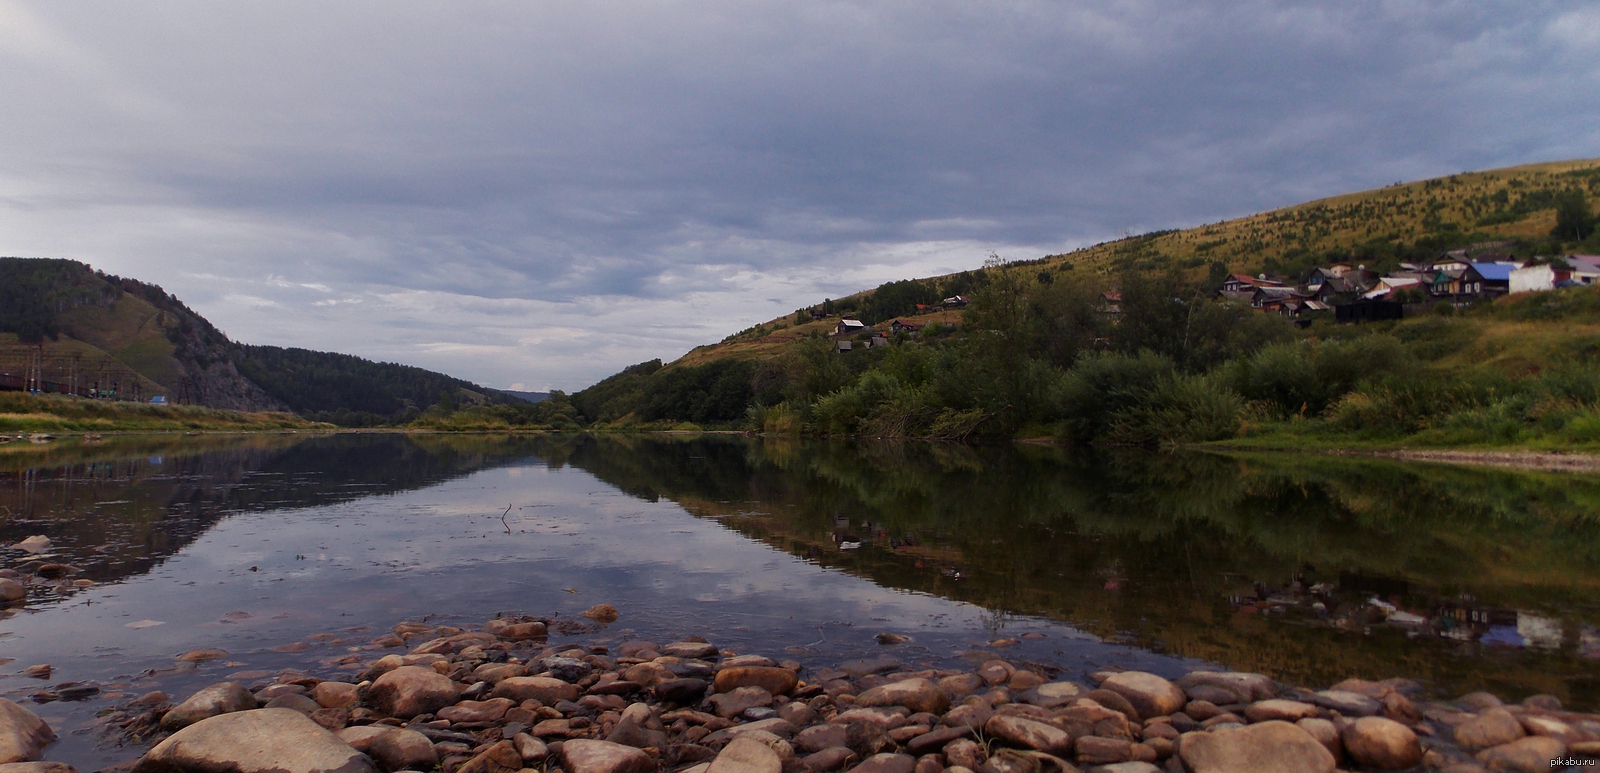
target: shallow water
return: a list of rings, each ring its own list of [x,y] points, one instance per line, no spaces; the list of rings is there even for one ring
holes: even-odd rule
[[[813,666],[870,653],[949,666],[992,653],[1051,666],[1070,679],[1111,664],[1175,675],[1205,664],[1261,671],[1290,682],[1322,687],[1347,677],[1411,676],[1443,696],[1487,687],[1508,698],[1548,691],[1579,707],[1600,707],[1600,479],[1321,457],[1079,452],[1062,449],[777,441],[723,436],[598,438],[347,434],[343,435],[120,439],[97,446],[68,445],[0,454],[0,544],[41,533],[55,542],[47,558],[0,550],[5,567],[26,568],[41,560],[72,565],[94,585],[76,592],[37,592],[0,625],[0,695],[28,703],[64,736],[47,754],[87,770],[138,756],[96,727],[96,715],[152,688],[180,696],[234,673],[299,668],[322,674],[403,618],[476,624],[502,611],[568,619],[602,601],[620,608],[622,619],[607,628],[555,637],[603,642],[700,634],[725,648],[791,657]],[[225,649],[229,656],[194,666],[174,656],[204,646]],[[75,682],[101,688],[85,701],[48,700]],[[56,667],[48,681],[19,674],[39,662]],[[912,637],[896,647],[876,644],[880,631]]]

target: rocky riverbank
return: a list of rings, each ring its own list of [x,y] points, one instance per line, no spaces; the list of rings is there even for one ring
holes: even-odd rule
[[[173,704],[162,692],[140,696],[104,718],[104,740],[156,744],[142,758],[113,769],[122,773],[368,773],[406,771],[453,773],[656,773],[1182,773],[1327,773],[1336,770],[1543,771],[1592,766],[1600,754],[1600,716],[1564,711],[1554,696],[1535,696],[1512,706],[1485,692],[1443,702],[1422,700],[1420,686],[1407,680],[1347,681],[1320,692],[1282,685],[1260,674],[1196,671],[1173,681],[1141,671],[1099,672],[1087,683],[1057,680],[1052,669],[993,658],[968,671],[918,669],[886,656],[812,670],[757,654],[729,652],[697,637],[665,644],[632,640],[615,647],[547,644],[551,620],[497,617],[474,630],[409,622],[331,664],[325,673],[242,673]],[[56,735],[26,708],[0,698],[0,773],[74,773],[68,765],[39,761]],[[615,620],[616,611],[603,605],[587,613],[592,620]]]

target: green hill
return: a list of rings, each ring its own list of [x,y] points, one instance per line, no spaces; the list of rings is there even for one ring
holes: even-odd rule
[[[352,425],[405,422],[444,399],[453,404],[502,404],[514,399],[450,376],[406,365],[374,362],[350,355],[235,343],[189,307],[157,286],[100,272],[76,260],[0,258],[0,375],[15,381],[29,374],[41,374],[48,391],[89,392],[146,402],[157,395],[176,403],[239,411],[293,411],[311,419]]]
[[[1600,252],[1592,197],[1600,191],[1600,162],[1594,159],[1463,174],[1326,199],[1222,223],[1132,237],[1030,261],[991,261],[979,270],[895,283],[819,304],[821,320],[807,307],[692,351],[673,363],[637,365],[567,398],[578,423],[606,427],[722,427],[788,433],[943,438],[1051,437],[1079,441],[1148,444],[1284,435],[1325,441],[1569,448],[1600,446],[1600,327],[1600,287],[1516,296],[1458,312],[1453,305],[1406,321],[1347,326],[1308,317],[1303,326],[1212,297],[1231,273],[1271,273],[1296,281],[1318,266],[1344,261],[1384,272],[1452,250],[1529,258]],[[832,333],[843,315],[871,323],[901,318],[923,329],[890,337],[888,346],[862,349],[869,332],[856,333],[849,353],[836,353]],[[947,309],[934,301],[957,294],[970,296],[971,304]]]

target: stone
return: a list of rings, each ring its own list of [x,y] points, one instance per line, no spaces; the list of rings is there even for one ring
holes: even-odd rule
[[[1525,732],[1517,718],[1504,708],[1495,707],[1483,712],[1476,718],[1457,726],[1454,733],[1455,742],[1469,752],[1510,743],[1524,736]]]
[[[1182,736],[1179,751],[1182,761],[1191,773],[1331,773],[1336,762],[1332,754],[1310,734],[1295,725],[1280,721],[1269,721],[1245,727],[1188,733]]]
[[[830,747],[816,752],[801,759],[802,764],[812,771],[831,771],[855,765],[860,757],[853,751],[844,747]]]
[[[368,758],[299,712],[283,709],[261,709],[226,713],[199,720],[181,729],[154,747],[133,766],[132,773],[210,773],[224,771],[228,773],[376,773]]]
[[[1547,716],[1527,715],[1519,717],[1528,735],[1553,737],[1568,745],[1583,740],[1584,734],[1567,723]]]
[[[974,733],[974,729],[967,727],[943,727],[911,738],[906,744],[906,749],[914,754],[925,754],[939,751],[954,740],[971,737]]]
[[[607,604],[599,604],[589,608],[582,613],[582,616],[599,623],[608,624],[616,621],[620,616],[619,611],[611,605]]]
[[[800,730],[797,726],[779,717],[775,717],[729,728],[726,732],[735,737],[748,732],[766,732],[780,739],[787,739],[794,738]]]
[[[1404,770],[1415,766],[1421,762],[1423,751],[1418,738],[1412,730],[1399,722],[1382,717],[1370,716],[1358,719],[1346,726],[1341,734],[1345,750],[1353,760],[1363,765],[1382,770]]]
[[[1029,754],[1010,749],[1001,749],[989,757],[978,767],[978,773],[1041,773],[1042,764],[1039,758]]]
[[[1558,739],[1534,736],[1524,738],[1480,752],[1476,757],[1494,773],[1527,773],[1533,771],[1549,771],[1555,769],[1551,761],[1565,756],[1567,749]]]
[[[846,734],[846,746],[866,758],[878,753],[891,744],[884,727],[874,723],[862,721],[845,724]]]
[[[1421,713],[1407,696],[1399,692],[1391,691],[1380,698],[1382,716],[1406,725],[1413,725],[1421,721],[1422,717]]]
[[[722,717],[734,717],[751,708],[770,706],[774,697],[762,687],[740,687],[731,691],[711,696],[707,701],[712,705],[714,713]]]
[[[580,689],[577,685],[553,678],[531,676],[507,678],[499,682],[490,693],[491,698],[506,698],[519,703],[528,700],[534,700],[546,706],[552,706],[561,701],[576,701],[580,693]]]
[[[847,746],[847,731],[845,725],[835,724],[825,724],[806,728],[794,736],[793,745],[797,750],[808,753],[815,753],[831,747],[840,747]]]
[[[1084,697],[1107,709],[1123,714],[1128,719],[1135,722],[1143,721],[1139,713],[1129,701],[1119,693],[1105,689],[1097,689],[1087,693]]]
[[[1185,694],[1178,686],[1162,677],[1145,672],[1130,671],[1113,674],[1101,684],[1101,688],[1123,695],[1143,719],[1169,715],[1180,710],[1187,701]]]
[[[1191,701],[1202,701],[1217,705],[1226,705],[1244,702],[1241,696],[1231,689],[1205,684],[1198,684],[1183,688]]]
[[[838,665],[838,669],[848,674],[850,678],[857,679],[869,675],[890,672],[901,668],[903,664],[897,659],[886,655],[869,658],[848,660]]]
[[[902,706],[914,712],[925,712],[941,714],[950,709],[950,698],[934,682],[925,678],[914,678],[889,683],[866,690],[857,697],[856,705],[866,707]]]
[[[1503,706],[1503,702],[1498,697],[1491,693],[1483,691],[1479,691],[1464,695],[1455,701],[1459,706],[1472,711],[1479,712]]]
[[[598,740],[576,739],[562,742],[559,752],[566,773],[653,773],[656,764],[649,756],[635,748]]]
[[[1176,681],[1179,686],[1186,689],[1199,685],[1208,685],[1225,689],[1235,694],[1239,702],[1253,702],[1277,697],[1277,687],[1271,678],[1261,674],[1245,672],[1219,672],[1197,671],[1185,675]]]
[[[229,653],[224,650],[213,648],[204,648],[185,652],[177,656],[175,659],[181,662],[205,662],[219,659],[227,657]]]
[[[1343,715],[1356,717],[1376,715],[1381,711],[1382,705],[1379,701],[1358,693],[1334,690],[1329,690],[1312,694],[1311,699],[1314,704],[1338,712]]]
[[[78,773],[76,768],[66,763],[49,761],[32,761],[30,762],[0,763],[0,773]]]
[[[27,677],[39,679],[49,679],[53,671],[53,667],[48,664],[39,664],[24,668],[22,674]]]
[[[716,692],[725,693],[741,687],[760,687],[772,695],[786,695],[793,691],[799,682],[795,672],[783,668],[759,666],[744,666],[742,667],[725,667],[717,672],[713,685]]]
[[[679,678],[663,664],[652,662],[634,664],[621,672],[621,679],[640,684],[646,688],[652,688],[663,682]]]
[[[50,539],[43,535],[33,535],[18,542],[12,545],[12,548],[24,551],[30,554],[38,554],[48,551],[51,547],[52,543]]]
[[[269,701],[261,708],[281,708],[293,710],[309,716],[322,708],[319,704],[309,698],[299,694],[284,694]]]
[[[867,758],[851,769],[852,773],[913,773],[917,761],[908,755],[891,753],[879,753]]]
[[[547,638],[547,625],[542,622],[515,623],[505,627],[496,635],[508,641],[524,641]]]
[[[504,718],[508,710],[518,705],[508,698],[492,698],[485,701],[462,701],[452,706],[446,707],[435,712],[438,717],[453,723],[476,722],[495,722]]]
[[[347,708],[355,705],[359,699],[357,685],[342,682],[326,681],[317,684],[311,691],[311,698],[324,708]]]
[[[502,740],[493,744],[469,761],[456,769],[456,773],[516,773],[523,768],[523,760],[510,740]]]
[[[368,702],[379,711],[389,716],[401,719],[409,719],[420,714],[431,713],[455,703],[457,696],[457,686],[446,676],[431,668],[419,666],[402,666],[380,676],[368,689]]]
[[[429,770],[439,763],[437,751],[431,741],[420,732],[407,729],[392,729],[388,732],[381,734],[369,741],[367,752],[385,770],[391,771],[404,770]]]
[[[1162,773],[1161,769],[1148,762],[1134,761],[1101,766],[1094,769],[1091,773]]]
[[[576,683],[582,680],[593,671],[593,666],[583,661],[574,658],[557,656],[545,658],[539,662],[539,666],[545,671],[549,672],[550,676],[565,682]]]
[[[1308,718],[1299,720],[1295,724],[1321,743],[1334,757],[1336,761],[1343,758],[1343,743],[1339,729],[1332,721],[1318,718]]]
[[[336,732],[338,738],[362,753],[368,753],[371,745],[377,737],[389,732],[395,732],[395,728],[384,725],[368,725],[362,726],[348,727]]]
[[[235,682],[224,682],[209,686],[197,692],[178,706],[168,711],[162,718],[160,724],[164,730],[176,731],[208,718],[230,713],[256,709],[258,704],[253,695],[243,686]]]
[[[779,754],[762,742],[753,738],[742,737],[732,740],[711,763],[707,773],[781,773],[783,764]]]
[[[1093,736],[1084,736],[1074,740],[1074,748],[1078,762],[1086,764],[1096,765],[1130,761],[1134,755],[1133,743],[1123,739],[1104,738]]]
[[[1085,691],[1082,686],[1071,682],[1051,682],[1034,687],[1019,694],[1016,699],[1021,702],[1045,708],[1052,709],[1067,705],[1083,695]],[[946,680],[941,680],[940,684],[943,688]],[[970,692],[973,690],[965,690],[961,692]]]
[[[658,683],[652,689],[653,694],[661,701],[685,704],[693,704],[698,702],[704,695],[709,685],[704,680],[691,678],[679,678],[665,680]]]
[[[532,766],[540,764],[548,757],[549,748],[543,741],[527,733],[518,733],[511,739],[518,753],[526,766]]]
[[[958,696],[972,693],[987,686],[986,682],[976,674],[970,673],[963,673],[940,678],[937,682],[942,690],[951,695]]]
[[[56,735],[44,721],[27,709],[7,699],[0,698],[0,763],[17,763],[37,760],[42,755],[44,748],[56,740]]]
[[[1245,709],[1245,716],[1253,723],[1275,720],[1280,720],[1293,723],[1301,719],[1315,717],[1320,713],[1316,706],[1296,701],[1272,699],[1255,703]]]
[[[984,730],[987,734],[1001,739],[1013,745],[1028,749],[1060,755],[1070,754],[1073,749],[1073,739],[1071,734],[1057,727],[1034,720],[1014,716],[996,715],[985,724]]]
[[[664,655],[681,658],[696,659],[703,659],[713,657],[718,654],[717,647],[706,642],[682,641],[665,645],[660,652]]]
[[[27,587],[24,584],[9,578],[0,578],[0,602],[11,603],[23,600],[27,597],[28,593]]]

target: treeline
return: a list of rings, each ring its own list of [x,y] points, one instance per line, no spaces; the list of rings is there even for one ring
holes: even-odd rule
[[[76,261],[59,259],[0,258],[0,332],[15,333],[23,343],[37,343],[47,338],[54,340],[62,333],[58,318],[61,312],[76,305],[101,301],[107,294],[116,292],[88,271],[85,265]]]
[[[825,337],[799,341],[785,355],[769,360],[723,360],[693,367],[642,363],[571,396],[558,393],[539,405],[462,410],[438,426],[523,426],[663,429],[693,427],[756,430],[781,434],[970,440],[1039,437],[1086,443],[1146,445],[1282,435],[1356,442],[1569,446],[1600,442],[1600,341],[1582,324],[1600,323],[1600,287],[1522,295],[1465,311],[1443,304],[1418,319],[1340,326],[1324,315],[1302,329],[1287,320],[1212,298],[1208,280],[1174,272],[1155,276],[1135,271],[1112,277],[1042,277],[1032,266],[989,265],[959,328],[929,338],[896,337],[892,346],[839,353]]]
[[[453,413],[461,405],[508,405],[522,401],[447,375],[417,367],[369,360],[351,355],[271,346],[239,345],[238,367],[243,374],[269,394],[303,416],[344,426],[369,426],[410,422],[422,416],[424,411],[437,406],[437,412]]]

